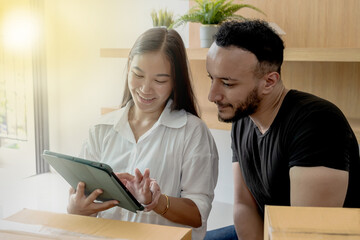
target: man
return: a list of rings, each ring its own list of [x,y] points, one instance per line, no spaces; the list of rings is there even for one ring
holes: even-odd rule
[[[219,120],[232,123],[232,139],[234,186],[234,224],[238,239],[263,239],[263,221],[265,205],[344,207],[360,207],[360,168],[359,147],[354,134],[342,112],[332,103],[307,93],[286,89],[282,82],[280,72],[283,59],[284,44],[282,40],[266,22],[258,20],[240,22],[227,22],[222,24],[208,53],[206,66],[211,80],[211,86],[208,98],[217,105]]]

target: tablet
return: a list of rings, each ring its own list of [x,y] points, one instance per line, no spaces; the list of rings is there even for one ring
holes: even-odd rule
[[[79,182],[81,181],[85,183],[85,194],[88,195],[97,189],[102,189],[103,193],[96,199],[99,201],[118,200],[119,202],[118,206],[133,212],[145,210],[144,208],[135,198],[117,177],[110,166],[106,164],[70,156],[45,150],[42,155],[45,161],[49,163],[75,190]]]

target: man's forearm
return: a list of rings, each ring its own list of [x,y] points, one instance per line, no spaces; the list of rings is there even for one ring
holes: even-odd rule
[[[235,204],[234,207],[234,223],[237,234],[239,240],[262,240],[263,238],[263,222],[262,218],[258,214],[257,210],[242,204]]]

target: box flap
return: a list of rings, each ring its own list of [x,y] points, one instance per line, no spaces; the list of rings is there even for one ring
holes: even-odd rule
[[[66,214],[52,213],[34,210],[25,209],[7,218],[6,220],[19,222],[22,223],[26,223],[42,225],[55,228],[63,229],[69,231],[99,236],[114,238],[137,239],[141,240],[152,239],[166,240],[171,239],[178,239],[191,240],[191,228],[185,228],[166,226],[151,224],[129,222],[114,220]]]
[[[281,240],[280,236],[285,234],[288,239],[292,235],[296,235],[299,240],[299,234],[303,235],[303,239],[315,239],[313,238],[306,238],[306,236],[315,235],[325,235],[335,237],[341,235],[344,240],[344,236],[357,236],[356,239],[360,239],[360,209],[342,208],[309,207],[297,207],[275,206],[266,206],[265,213],[264,236],[273,236],[272,240],[276,236]],[[331,239],[330,237],[326,239]]]

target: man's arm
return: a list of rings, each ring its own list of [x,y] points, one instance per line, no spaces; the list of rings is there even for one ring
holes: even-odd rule
[[[339,170],[326,167],[292,167],[290,170],[290,194],[291,206],[309,206],[332,207],[342,207],[344,203],[348,186],[348,179],[349,175],[347,171]]]
[[[259,240],[263,239],[263,221],[259,214],[257,209],[257,205],[252,195],[249,191],[243,179],[239,163],[234,161],[233,165],[234,187],[234,222],[236,231],[239,239],[242,240],[246,239]]]

